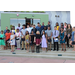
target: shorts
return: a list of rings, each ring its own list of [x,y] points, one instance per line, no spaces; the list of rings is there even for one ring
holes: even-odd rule
[[[74,42],[73,40],[72,45],[75,45],[75,41]]]
[[[36,39],[36,44],[40,44],[41,42],[41,40],[40,39]]]
[[[31,41],[30,46],[31,44],[31,46],[35,44],[34,41]]]
[[[22,41],[25,41],[25,38],[21,38]]]
[[[48,42],[51,42],[51,39],[48,39]]]

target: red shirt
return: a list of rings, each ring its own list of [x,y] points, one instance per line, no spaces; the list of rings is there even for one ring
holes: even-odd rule
[[[6,36],[6,40],[10,39],[10,37],[11,33],[6,33],[5,36]]]

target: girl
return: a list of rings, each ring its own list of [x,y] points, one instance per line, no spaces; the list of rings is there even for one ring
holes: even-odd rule
[[[39,31],[37,31],[35,37],[34,38],[34,42],[36,42],[36,53],[39,53],[39,51],[41,40],[41,36]]]
[[[46,35],[44,30],[42,36],[42,46],[41,46],[43,51],[45,51],[46,53],[47,43],[47,33]]]
[[[25,46],[28,53],[29,51],[29,44],[30,36],[28,31],[26,31],[25,40]]]
[[[10,36],[11,34],[9,30],[7,30],[7,32],[5,34],[6,40],[5,38],[6,42],[6,49],[8,49],[8,41],[10,40]],[[10,45],[9,46],[10,48]]]
[[[34,51],[34,37],[35,35],[33,31],[31,31],[30,37],[31,49],[33,53]]]
[[[15,42],[15,35],[13,30],[12,30],[10,38],[10,42],[11,48],[11,52],[14,52]]]
[[[66,31],[67,37],[66,36],[67,42],[67,46],[69,49],[69,42],[71,39],[72,28],[70,24],[68,24],[67,27]],[[70,47],[72,47],[71,44]]]
[[[5,36],[2,29],[0,36],[0,40],[1,50],[3,50],[5,45],[5,41],[4,38]]]
[[[75,51],[75,27],[73,27],[72,37],[71,40],[70,45],[73,45],[74,46],[74,50],[72,51]]]
[[[65,36],[66,36],[64,32],[64,28],[61,28],[60,37],[60,42],[62,49],[63,52],[63,45],[64,47],[66,52],[65,40]]]
[[[17,50],[20,50],[20,46],[21,36],[21,32],[20,34],[19,29],[17,29],[17,31],[15,35],[16,39],[17,46]]]
[[[66,31],[67,25],[66,21],[64,24],[64,31]]]

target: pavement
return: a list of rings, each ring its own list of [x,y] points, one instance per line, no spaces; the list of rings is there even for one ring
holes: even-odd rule
[[[0,63],[75,63],[75,60],[69,60],[59,59],[55,59],[43,58],[39,58],[27,57],[13,57],[9,56],[11,57],[7,56],[0,56]]]

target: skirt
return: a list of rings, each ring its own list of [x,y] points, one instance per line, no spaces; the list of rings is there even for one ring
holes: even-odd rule
[[[41,42],[41,40],[40,39],[36,39],[36,44],[40,44]]]

